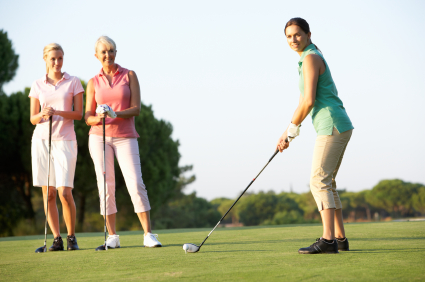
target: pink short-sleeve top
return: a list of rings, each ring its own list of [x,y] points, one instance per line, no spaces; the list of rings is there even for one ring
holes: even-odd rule
[[[111,107],[115,111],[121,111],[130,108],[131,102],[131,94],[129,82],[128,69],[123,68],[117,64],[118,69],[113,76],[111,85],[104,75],[103,69],[92,79],[93,81],[95,92],[95,100],[97,104],[106,104]],[[139,136],[135,128],[134,117],[128,118],[114,118],[107,117],[105,121],[105,135],[109,137],[137,138]],[[89,134],[99,135],[103,135],[102,124],[100,123],[91,127]]]
[[[61,80],[54,85],[48,82],[47,78],[47,74],[43,77],[33,82],[29,95],[29,96],[39,100],[41,108],[51,107],[55,110],[64,111],[73,111],[73,102],[74,96],[84,92],[82,85],[79,79],[64,72]],[[52,126],[52,140],[58,141],[61,140],[63,141],[76,140],[76,135],[74,129],[74,121],[57,115],[53,115]],[[36,125],[33,135],[33,139],[49,139],[49,121],[43,121]]]

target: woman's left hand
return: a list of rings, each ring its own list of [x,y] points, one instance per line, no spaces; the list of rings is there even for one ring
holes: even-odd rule
[[[285,141],[287,140],[287,132],[286,130],[278,140],[276,147],[276,149],[280,151],[281,152],[289,147],[289,142]]]

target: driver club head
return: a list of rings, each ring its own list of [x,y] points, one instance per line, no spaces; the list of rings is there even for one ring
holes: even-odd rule
[[[197,245],[189,243],[187,243],[183,245],[183,249],[185,252],[186,253],[195,253],[199,251],[200,247],[197,246]]]
[[[35,252],[36,253],[42,253],[47,252],[47,247],[46,246],[42,246],[42,247],[37,248]]]

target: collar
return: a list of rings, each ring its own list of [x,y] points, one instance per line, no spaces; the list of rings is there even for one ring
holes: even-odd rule
[[[312,43],[309,45],[304,49],[302,54],[298,63],[301,64],[303,61],[308,52],[308,51],[313,50],[317,50],[314,44]]]
[[[64,72],[62,77],[59,81],[70,79],[70,75],[65,72]],[[46,85],[47,83],[47,75],[49,74],[45,74],[45,76],[43,77],[43,81]]]
[[[119,73],[122,73],[123,71],[123,69],[120,65],[116,64],[115,65],[117,66],[117,70],[114,74],[113,76],[114,76]],[[100,71],[98,74],[100,76],[104,76],[104,72],[102,67]]]

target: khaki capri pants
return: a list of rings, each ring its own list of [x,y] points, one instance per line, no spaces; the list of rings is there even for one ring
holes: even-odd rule
[[[316,137],[315,146],[313,156],[310,184],[310,188],[319,210],[335,208],[336,209],[341,209],[342,207],[340,199],[336,189],[337,187],[335,179],[342,161],[345,150],[352,134],[353,129],[341,133],[334,127],[332,135],[321,135]]]

